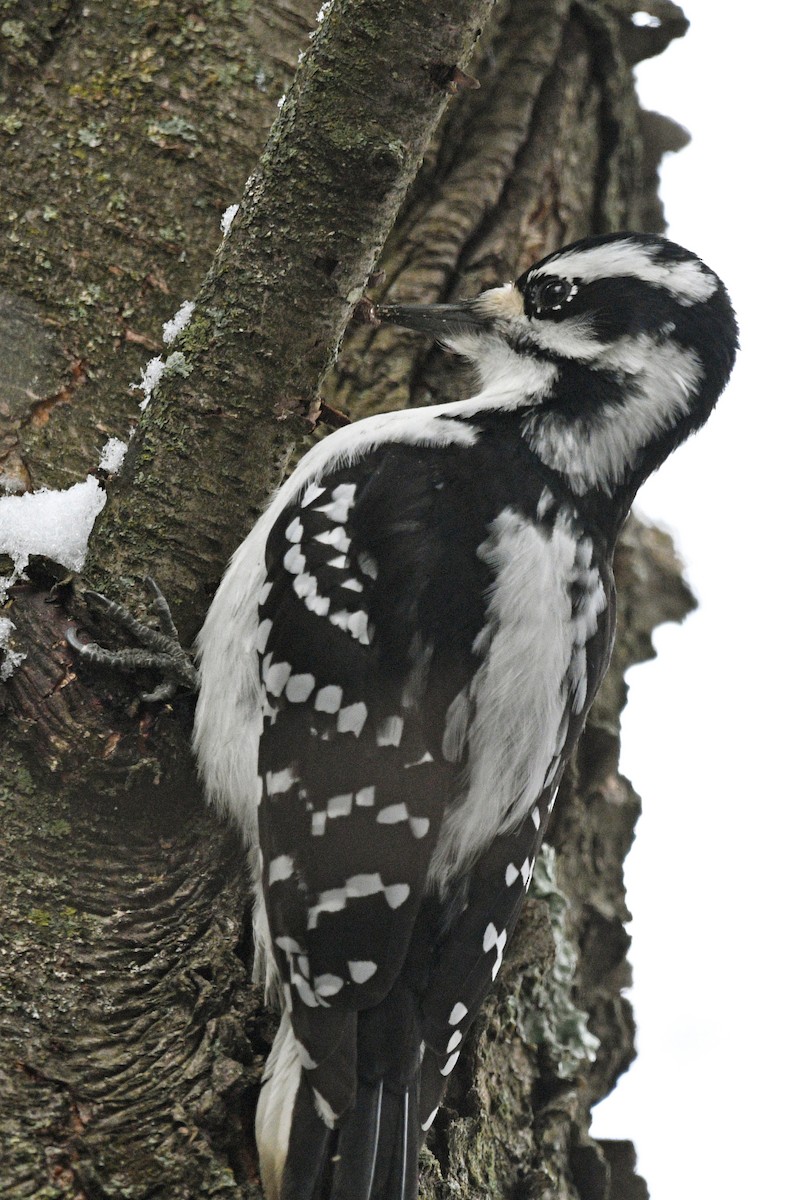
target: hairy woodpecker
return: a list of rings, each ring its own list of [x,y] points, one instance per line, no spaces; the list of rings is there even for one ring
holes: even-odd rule
[[[434,337],[475,365],[480,389],[465,401],[371,416],[324,439],[306,455],[232,559],[198,639],[201,680],[193,740],[207,791],[241,826],[250,850],[259,959],[283,1016],[266,1068],[256,1117],[256,1133],[267,1200],[410,1200],[417,1195],[417,1155],[474,1017],[495,978],[523,900],[561,777],[608,664],[615,625],[611,552],[640,483],[707,418],[730,375],[738,339],[734,315],[723,283],[695,255],[660,237],[626,233],[585,239],[546,257],[516,281],[462,303],[379,308],[379,318]]]

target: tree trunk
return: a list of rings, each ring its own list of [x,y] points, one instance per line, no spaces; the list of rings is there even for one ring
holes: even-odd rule
[[[6,373],[0,393],[0,478],[8,490],[69,486],[95,467],[104,440],[140,425],[93,542],[86,577],[118,598],[138,598],[140,577],[152,570],[167,591],[188,639],[198,628],[224,563],[318,417],[318,397],[353,415],[460,395],[467,381],[455,364],[395,329],[352,325],[332,367],[333,350],[385,237],[376,299],[448,299],[512,277],[541,254],[590,231],[662,228],[655,183],[658,154],[681,143],[681,131],[637,108],[630,67],[686,28],[673,4],[492,0],[337,0],[320,23],[313,0],[139,0],[82,7],[67,0],[0,0],[4,108],[0,117],[4,236],[0,245],[0,343]],[[75,669],[63,639],[72,588],[61,569],[36,560],[7,607],[24,660],[4,687],[0,782],[2,1060],[0,1064],[1,1193],[11,1197],[251,1197],[260,1195],[251,1127],[262,1064],[276,1024],[249,978],[250,927],[242,848],[203,804],[187,752],[192,700],[140,711],[128,686],[99,670]],[[651,654],[650,630],[660,621],[680,618],[692,604],[665,536],[630,522],[617,553],[620,619],[615,659],[558,802],[536,888],[463,1067],[457,1070],[422,1164],[422,1195],[618,1200],[646,1195],[625,1145],[597,1145],[588,1137],[589,1110],[633,1058],[622,868],[639,803],[616,769],[624,669]],[[141,424],[132,383],[153,353],[170,355],[169,369]],[[163,348],[159,329],[187,297],[198,302],[191,323],[172,350]],[[216,259],[220,216],[252,172],[240,212]],[[646,8],[661,20],[657,28],[633,26],[630,13]]]

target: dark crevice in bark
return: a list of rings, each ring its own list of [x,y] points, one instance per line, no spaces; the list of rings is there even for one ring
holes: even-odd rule
[[[0,5],[2,19],[2,39],[0,43],[0,62],[5,58],[5,70],[0,78],[0,84],[12,93],[30,83],[38,69],[47,65],[56,53],[60,42],[77,28],[83,6],[78,0],[48,0],[43,4],[30,0],[11,0]]]

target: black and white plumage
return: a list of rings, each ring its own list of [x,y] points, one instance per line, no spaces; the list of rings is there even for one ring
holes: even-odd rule
[[[722,282],[696,257],[658,236],[621,234],[583,240],[542,260],[517,281],[460,304],[379,309],[379,317],[432,335],[475,364],[481,389],[467,401],[370,417],[329,436],[307,454],[233,558],[200,635],[201,679],[194,743],[208,792],[243,827],[250,849],[257,937],[269,987],[282,1005],[282,1022],[268,1063],[257,1114],[257,1138],[267,1200],[411,1200],[417,1193],[417,1153],[474,1016],[495,978],[522,903],[561,775],[608,664],[615,624],[611,551],[639,484],[708,416],[728,378],[737,348],[734,315]]]

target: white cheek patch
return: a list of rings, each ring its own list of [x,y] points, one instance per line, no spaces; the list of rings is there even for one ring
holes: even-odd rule
[[[536,318],[526,321],[525,331],[527,339],[540,349],[570,359],[587,363],[594,362],[600,352],[606,349],[609,344],[599,340],[589,315],[568,316],[559,322],[546,321]]]
[[[593,366],[616,374],[626,391],[622,403],[599,405],[578,428],[572,419],[557,412],[525,415],[523,428],[532,448],[544,463],[563,474],[576,494],[583,495],[595,486],[610,495],[634,465],[642,449],[688,414],[703,379],[703,370],[699,358],[693,351],[675,344],[657,344],[651,335],[642,334],[622,339],[608,347],[597,345],[592,360]]]

